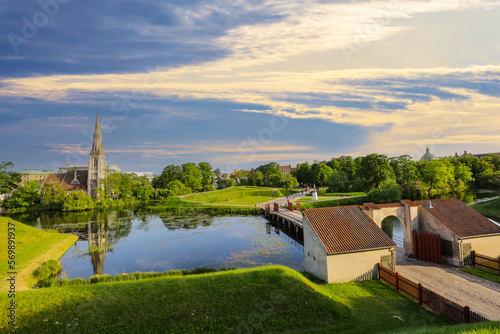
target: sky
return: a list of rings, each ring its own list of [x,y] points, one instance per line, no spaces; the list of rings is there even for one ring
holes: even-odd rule
[[[0,161],[12,161],[18,171],[27,168],[56,169],[61,166],[87,163],[97,111],[99,112],[107,163],[119,165],[123,171],[145,171],[159,173],[166,165],[206,161],[225,172],[250,168],[273,161],[285,165],[325,160],[344,155],[359,156],[376,153],[392,156],[407,154],[418,160],[428,146],[436,156],[447,156],[466,151],[474,153],[500,152],[500,19],[500,1],[464,0],[425,1],[227,0],[110,1],[80,0],[0,0]]]

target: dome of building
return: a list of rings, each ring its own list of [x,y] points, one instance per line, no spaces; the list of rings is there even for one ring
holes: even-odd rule
[[[428,147],[426,150],[426,153],[421,157],[420,161],[429,161],[436,160],[436,158],[432,153],[431,155],[430,151]]]

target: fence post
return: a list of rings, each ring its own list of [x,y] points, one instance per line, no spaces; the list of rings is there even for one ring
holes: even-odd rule
[[[465,306],[464,309],[464,323],[469,324],[471,323],[470,314],[470,308],[467,306]]]
[[[381,264],[379,261],[378,266],[378,278],[380,281],[381,277],[381,272],[380,274],[381,270]]]
[[[400,280],[399,276],[400,276],[398,272],[396,274],[396,286],[398,293],[400,290],[400,283],[399,285]]]
[[[475,251],[474,249],[471,253],[472,259],[472,266],[476,267],[474,266],[476,265],[475,258]]]
[[[420,283],[418,284],[419,290],[419,304],[422,305],[423,305],[423,297],[422,284]]]

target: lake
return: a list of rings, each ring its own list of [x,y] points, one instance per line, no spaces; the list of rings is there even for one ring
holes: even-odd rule
[[[197,267],[222,268],[243,268],[274,264],[284,265],[297,270],[304,270],[304,261],[303,246],[274,227],[262,216],[217,216],[161,214],[148,214],[125,210],[105,212],[59,213],[37,215],[27,214],[10,214],[11,218],[43,230],[50,229],[78,235],[79,239],[60,260],[62,267],[62,276],[70,278],[82,277],[87,278],[95,274],[106,274],[113,275],[138,271],[147,272],[151,271],[160,272],[175,269],[193,269]]]

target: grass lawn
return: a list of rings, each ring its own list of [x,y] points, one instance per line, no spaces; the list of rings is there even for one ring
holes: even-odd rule
[[[353,282],[342,284],[319,285],[311,282],[298,272],[282,266],[264,267],[181,277],[165,277],[128,282],[107,283],[91,285],[22,291],[17,294],[17,333],[209,333],[241,332],[246,333],[292,332],[305,333],[369,333],[416,328],[423,325],[440,326],[449,324],[444,320],[388,286],[378,281]],[[0,307],[5,307],[7,302],[6,295],[0,295]],[[0,325],[5,327],[7,320],[1,317]]]
[[[500,284],[500,274],[485,269],[475,268],[466,268],[468,269],[463,269],[463,271],[476,276],[489,280],[496,283]]]
[[[9,270],[7,260],[7,243],[9,222],[15,224],[16,260],[15,266],[16,276],[17,290],[27,289],[35,285],[36,281],[32,275],[33,271],[39,267],[42,263],[51,259],[58,259],[75,243],[78,238],[77,236],[57,233],[48,233],[12,220],[4,217],[0,217],[0,238],[1,242],[0,253],[0,286],[3,292],[9,284],[6,280],[7,274]]]
[[[494,200],[477,204],[470,206],[474,209],[480,213],[484,215],[493,219],[500,220],[500,198]]]
[[[208,192],[201,194],[188,195],[184,197],[187,201],[191,201],[210,204],[225,204],[252,205],[268,201],[271,196],[273,191],[276,188],[261,187],[239,186],[218,191]],[[283,189],[279,189],[281,193],[281,197],[288,195],[287,191]],[[279,197],[273,197],[274,200]]]

